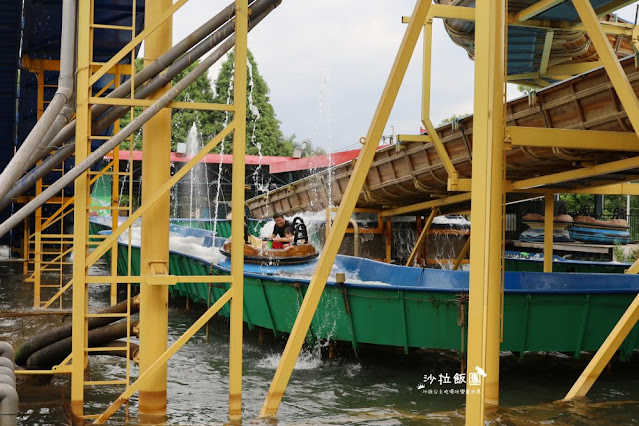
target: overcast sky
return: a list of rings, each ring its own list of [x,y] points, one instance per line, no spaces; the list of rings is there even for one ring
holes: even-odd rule
[[[401,16],[410,15],[415,4],[414,0],[283,0],[281,4],[249,34],[249,48],[255,56],[259,71],[269,85],[271,101],[285,136],[295,134],[298,140],[311,139],[314,145],[335,151],[359,147],[358,139],[366,134],[406,27],[401,21]],[[441,20],[437,19],[434,24],[431,118],[436,126],[443,118],[473,112],[473,64],[464,50],[451,42],[445,31]],[[384,133],[401,133],[417,133],[420,127],[421,55],[421,37]],[[229,0],[189,0],[174,17],[174,44],[228,4]],[[634,21],[635,5],[623,9],[620,16]],[[509,98],[520,96],[515,87],[509,85]],[[215,80],[219,67],[214,67],[209,74]]]

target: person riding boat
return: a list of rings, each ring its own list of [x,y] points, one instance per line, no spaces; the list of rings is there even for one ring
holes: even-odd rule
[[[285,219],[283,214],[276,212],[273,216],[274,222],[275,222],[272,234],[270,239],[273,243],[272,248],[277,249],[284,248],[284,244],[290,244],[294,239],[293,228],[293,224],[289,221]],[[287,235],[286,231],[288,228],[291,232]]]

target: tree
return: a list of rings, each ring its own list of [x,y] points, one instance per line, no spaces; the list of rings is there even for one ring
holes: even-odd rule
[[[205,111],[186,109],[174,109],[172,112],[172,131],[171,146],[174,151],[178,142],[186,142],[188,133],[194,122],[197,123],[197,127],[201,134],[203,141],[208,142],[216,133],[214,122],[216,118],[215,114],[211,111]],[[205,72],[176,97],[175,101],[212,103],[214,98],[211,81]],[[197,61],[181,72],[172,81],[173,86],[183,78],[200,63]],[[142,130],[140,129],[134,133],[134,149],[138,150],[142,149]],[[139,72],[143,67],[143,59],[135,59],[136,72]],[[121,119],[121,127],[123,127],[131,121],[129,113]],[[141,107],[134,107],[134,117],[139,116],[143,110]],[[121,149],[129,149],[129,141],[124,141],[121,145]]]
[[[441,120],[438,126],[439,127],[452,123],[455,120],[459,120],[466,117],[470,115],[471,114],[463,114],[457,115],[453,114],[453,115],[447,118]]]
[[[297,135],[293,134],[285,138],[285,143],[289,144],[293,147],[297,147],[301,148],[302,152],[302,157],[307,157],[321,155],[325,155],[326,151],[321,147],[315,147],[312,142],[310,138],[305,139],[301,142],[295,139]]]
[[[247,154],[255,155],[260,153],[264,155],[271,155],[290,156],[294,150],[290,139],[285,139],[280,128],[280,122],[276,117],[273,107],[270,103],[269,90],[267,83],[259,73],[255,59],[249,50],[248,59],[250,66],[247,73],[247,121],[246,150]],[[216,93],[215,102],[224,104],[232,101],[233,90],[231,86],[234,64],[234,53],[230,52],[222,66],[215,84]],[[230,112],[228,119],[225,112],[216,112],[215,128],[218,132],[222,130],[224,121],[230,122],[233,117]],[[232,149],[232,137],[228,137],[225,142],[224,152],[230,153]]]

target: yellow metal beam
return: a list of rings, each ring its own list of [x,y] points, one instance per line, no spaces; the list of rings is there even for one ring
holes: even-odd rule
[[[633,157],[625,159],[611,162],[599,165],[592,166],[574,170],[552,174],[534,178],[517,181],[512,183],[511,186],[514,190],[532,188],[550,184],[555,184],[568,181],[575,180],[612,173],[623,171],[639,167],[639,157]]]
[[[475,7],[466,7],[456,6],[437,4],[432,4],[428,14],[426,18],[431,20],[434,18],[444,18],[466,20],[471,21],[475,20]],[[409,16],[405,18],[410,19]]]
[[[542,0],[522,10],[515,15],[515,19],[517,22],[521,22],[525,21],[542,13],[550,9],[563,2],[565,0]]]
[[[455,261],[453,265],[452,270],[458,270],[461,264],[468,252],[470,247],[470,235],[469,235],[463,247]]]
[[[576,188],[535,188],[519,190],[513,190],[509,181],[506,185],[507,192],[529,193],[536,194],[549,194],[553,193],[558,194],[570,193],[579,194],[592,194],[615,195],[639,195],[639,184],[635,183],[616,183],[612,184],[608,183],[603,183],[598,185]]]
[[[616,55],[606,35],[599,24],[599,20],[589,1],[587,0],[573,0],[573,4],[578,13],[580,18],[586,29],[588,35],[592,41],[608,75],[634,129],[639,129],[639,101],[636,96],[634,90],[618,60]]]
[[[141,276],[138,275],[134,276],[91,276],[86,278],[86,282],[90,284],[117,283],[139,283],[143,282],[148,283],[156,283],[158,279],[158,275],[151,275]],[[165,277],[160,277],[171,285],[174,285],[180,283],[230,283],[230,277],[225,275],[213,276],[181,276],[172,275]]]
[[[604,131],[560,129],[540,128],[513,126],[506,127],[506,135],[507,141],[510,145],[515,146],[554,147],[560,148],[592,150],[623,151],[639,152],[639,138],[636,133]]]
[[[612,35],[631,36],[634,28],[635,28],[633,24],[617,22],[599,21],[599,26],[600,24],[602,30],[605,34]],[[581,24],[574,25],[571,29],[577,31],[585,31],[586,29],[582,22]]]
[[[94,421],[94,424],[103,424],[125,403],[139,390],[146,384],[155,373],[166,367],[167,361],[205,325],[230,299],[232,290],[228,290],[190,327],[186,330],[184,334],[163,353],[156,359],[154,363],[147,368],[133,384],[113,402],[103,414]]]
[[[170,196],[166,191],[141,218],[140,275],[156,275],[160,283],[164,279],[167,285],[152,285],[146,282],[140,283],[140,338],[139,365],[140,373],[144,374],[167,349],[168,335],[168,310],[169,228]],[[171,125],[171,110],[163,109],[153,116],[143,127],[143,163],[148,167],[142,167],[142,203],[146,202],[170,179]],[[164,22],[145,41],[145,66],[147,66],[171,48],[172,44],[172,14],[163,19],[164,15],[170,12],[173,4],[172,0],[155,0],[145,5],[145,22]],[[143,416],[152,416],[149,420],[159,420],[166,414],[167,396],[167,368],[166,364],[159,368],[145,384],[140,387],[138,412]],[[170,83],[153,93],[151,99],[158,99],[170,89]]]
[[[234,421],[241,421],[242,403],[242,367],[244,275],[244,239],[240,237],[244,233],[245,172],[246,134],[247,54],[248,0],[236,0],[235,38],[234,117],[237,124],[233,134],[232,203],[232,233],[233,237],[231,251],[231,288],[232,294],[230,318],[229,369],[229,420]]]
[[[483,425],[485,404],[497,405],[499,401],[499,360],[501,333],[502,293],[502,235],[504,151],[503,146],[504,137],[505,67],[505,46],[506,18],[505,1],[476,0],[474,108],[473,148],[471,213],[473,226],[470,247],[471,264],[469,277],[468,350],[467,360],[468,374],[466,400],[466,425]]]
[[[415,142],[432,143],[433,141],[432,137],[429,135],[415,135],[403,134],[399,134],[397,135],[397,139],[398,141],[407,142]]]
[[[60,60],[32,58],[26,55],[22,57],[21,65],[23,69],[27,69],[31,72],[39,72],[40,70],[47,71],[59,71],[60,67]],[[125,75],[130,75],[132,69],[131,64],[116,64],[105,74],[113,74],[115,73]],[[101,66],[95,65],[91,65],[92,72],[94,72],[101,68]]]
[[[434,207],[431,212],[423,229],[417,240],[416,244],[411,253],[405,266],[412,266],[415,258],[418,252],[421,248],[435,217],[436,217],[439,212],[439,207]]]
[[[418,0],[416,4],[388,79],[365,139],[365,143],[360,153],[340,205],[337,216],[317,265],[295,323],[259,416],[266,417],[275,417],[288,382],[317,306],[357,200],[357,194],[360,193],[377,148],[377,144],[381,137],[421,31],[431,4],[431,0]]]
[[[431,137],[433,142],[432,142],[440,160],[444,166],[447,172],[448,176],[448,180],[452,182],[452,184],[456,184],[459,176],[447,152],[443,143],[429,118],[422,116],[422,123]]]
[[[430,116],[431,73],[432,55],[432,32],[433,28],[432,23],[432,19],[427,19],[424,25],[423,36],[423,55],[422,78],[422,94],[421,117],[422,123],[426,120],[430,122],[429,118]],[[433,141],[437,138],[436,134],[432,137]],[[428,135],[432,135],[430,131],[427,127]]]
[[[435,207],[439,207],[447,205],[455,204],[471,200],[471,193],[464,193],[462,194],[458,194],[444,198],[425,202],[393,209],[386,210],[380,213],[382,217],[388,217],[427,210]]]
[[[84,393],[84,372],[87,355],[83,349],[88,346],[87,320],[85,316],[88,312],[87,287],[84,280],[88,274],[86,261],[87,251],[88,228],[87,207],[89,203],[89,196],[88,173],[85,172],[75,180],[75,201],[78,207],[74,211],[74,222],[75,226],[74,239],[73,290],[72,341],[71,409],[73,418],[79,419],[83,417]],[[89,140],[90,130],[90,107],[88,100],[90,93],[89,79],[91,2],[83,1],[78,3],[78,37],[76,85],[76,133],[75,137],[76,145],[75,155],[76,163],[82,161],[87,157],[90,144]]]
[[[456,182],[454,182],[449,178],[447,182],[447,188],[449,192],[470,192],[472,188],[472,179],[458,178]]]
[[[552,48],[552,43],[554,36],[554,32],[555,31],[551,30],[546,32],[544,43],[541,60],[540,65],[540,73],[544,75],[547,71],[550,56]]]
[[[544,229],[544,272],[552,272],[553,264],[553,250],[554,228],[554,194],[545,194],[545,206]]]
[[[195,110],[218,111],[233,111],[234,109],[233,105],[227,104],[219,104],[195,102],[171,102],[162,109],[188,109]],[[157,100],[153,99],[141,99],[119,98],[91,97],[89,101],[93,104],[107,105],[149,107]]]

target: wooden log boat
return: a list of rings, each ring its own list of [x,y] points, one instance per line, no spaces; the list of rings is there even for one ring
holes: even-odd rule
[[[257,247],[253,245],[244,243],[244,259],[246,263],[267,264],[287,264],[304,263],[316,258],[320,254],[312,244],[298,244],[279,249],[264,247]],[[220,249],[221,253],[228,257],[231,257],[231,244],[228,240]]]

